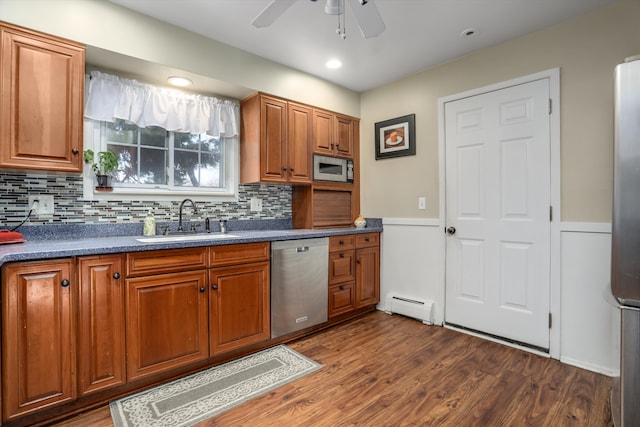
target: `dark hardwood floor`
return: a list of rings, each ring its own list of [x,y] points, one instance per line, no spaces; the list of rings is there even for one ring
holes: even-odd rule
[[[612,426],[609,404],[611,378],[512,348],[440,327],[426,326],[417,321],[400,316],[375,312],[361,318],[288,344],[293,348],[323,365],[322,369],[201,423],[198,427],[217,426],[524,426]],[[113,426],[107,406],[55,425],[63,426]]]

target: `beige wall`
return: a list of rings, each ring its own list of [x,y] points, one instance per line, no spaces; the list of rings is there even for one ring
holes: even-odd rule
[[[1,0],[0,15],[1,20],[67,38],[102,49],[210,77],[217,80],[276,95],[358,117],[360,113],[359,94],[329,82],[184,30],[132,11],[105,0]]]
[[[561,181],[562,221],[611,222],[612,182],[613,96],[613,69],[626,57],[640,53],[640,1],[626,0],[615,5],[508,42],[362,94],[361,107],[361,151],[362,213],[368,217],[437,218],[439,214],[438,128],[437,103],[438,98],[557,67],[561,69]],[[374,153],[374,123],[411,113],[416,113],[417,156],[375,161]],[[417,209],[419,196],[427,197],[427,211]]]

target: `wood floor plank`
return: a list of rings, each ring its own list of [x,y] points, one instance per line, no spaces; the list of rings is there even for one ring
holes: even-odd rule
[[[293,349],[322,364],[323,368],[201,423],[198,427],[229,426],[405,426],[612,426],[608,403],[612,383],[611,378],[493,342],[439,327],[426,326],[415,320],[400,316],[376,312],[289,344]],[[56,425],[112,427],[107,406]]]

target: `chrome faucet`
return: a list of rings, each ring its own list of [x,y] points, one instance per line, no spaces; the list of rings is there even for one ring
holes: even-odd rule
[[[196,205],[191,199],[187,198],[182,201],[179,208],[179,223],[177,231],[182,233],[183,229],[182,222],[182,217],[183,207],[186,202],[190,202],[192,206],[194,215],[195,214],[199,213],[198,212]]]

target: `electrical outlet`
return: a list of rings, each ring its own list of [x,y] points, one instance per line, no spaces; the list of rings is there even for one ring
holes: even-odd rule
[[[250,199],[250,210],[254,212],[261,212],[262,210],[262,200],[259,198],[255,198],[255,197]]]
[[[36,209],[32,214],[39,215],[54,215],[54,195],[28,195],[28,210],[33,206],[35,200],[38,200],[38,205]]]
[[[426,197],[419,197],[418,200],[418,209],[421,210],[425,210],[426,208]]]

